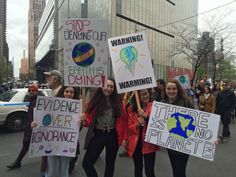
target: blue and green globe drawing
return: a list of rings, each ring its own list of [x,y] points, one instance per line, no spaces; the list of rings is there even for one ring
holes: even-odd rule
[[[135,62],[136,62],[138,57],[138,53],[137,49],[133,46],[129,46],[124,48],[120,51],[120,55],[121,61],[125,63],[126,65],[126,69],[127,67],[132,74],[133,71],[135,66]]]
[[[167,127],[170,134],[175,137],[182,138],[188,138],[192,135],[195,130],[196,126],[196,122],[195,122],[193,117],[189,115],[179,113],[175,113],[170,115],[172,116],[168,118],[167,121]]]
[[[94,62],[95,58],[95,48],[90,44],[85,42],[81,42],[74,46],[72,53],[72,56],[73,60],[75,63],[76,64],[80,66],[85,67],[90,65]]]
[[[50,114],[46,114],[43,118],[42,123],[44,126],[47,126],[51,124],[52,120],[51,115]]]
[[[179,80],[183,85],[186,81],[186,80],[185,76],[181,76],[180,75]]]

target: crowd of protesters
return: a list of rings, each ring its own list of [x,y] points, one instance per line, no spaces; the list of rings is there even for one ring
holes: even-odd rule
[[[229,81],[222,81],[212,86],[207,80],[205,74],[195,87],[185,91],[177,80],[170,80],[158,79],[156,88],[149,89],[144,89],[137,92],[140,102],[140,108],[137,103],[134,94],[130,93],[123,95],[118,95],[114,79],[108,77],[106,86],[102,88],[97,88],[90,92],[91,93],[88,100],[86,112],[78,114],[79,126],[88,127],[85,139],[85,146],[86,152],[81,163],[88,177],[96,177],[98,176],[94,165],[103,150],[106,149],[104,177],[111,177],[114,175],[116,159],[119,147],[122,147],[126,156],[132,157],[133,161],[134,177],[143,177],[143,168],[147,177],[155,177],[154,167],[155,163],[156,153],[159,149],[159,147],[144,141],[145,135],[153,101],[163,102],[165,103],[199,110],[220,115],[223,128],[222,132],[219,137],[219,142],[224,142],[230,138],[230,125],[231,119],[235,117],[236,113],[235,98],[234,90],[236,90],[235,84],[230,87]],[[68,177],[73,170],[79,154],[79,144],[78,142],[76,157],[74,158],[59,156],[42,157],[41,171],[43,176],[55,176],[56,171],[60,171],[60,177]],[[61,81],[62,77],[60,71],[53,70],[44,73],[49,88],[52,88],[52,96],[76,99],[79,99],[77,88],[63,86]],[[11,164],[6,167],[10,169],[20,168],[22,159],[28,150],[32,128],[37,126],[33,119],[33,109],[37,95],[37,86],[30,86],[28,91],[32,94],[32,101],[29,107],[28,118],[25,133],[22,150],[18,158]],[[173,177],[186,177],[186,169],[189,155],[187,154],[168,149],[167,151],[172,169]]]

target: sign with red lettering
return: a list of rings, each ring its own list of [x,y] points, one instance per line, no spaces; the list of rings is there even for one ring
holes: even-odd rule
[[[73,18],[70,18],[65,21],[64,28],[64,81],[65,85],[69,86],[90,87],[103,87],[106,81],[108,64],[108,47],[107,42],[108,28],[108,24],[106,20]]]
[[[67,99],[63,98],[52,97],[48,97],[38,96],[36,106],[34,110],[34,120],[37,124],[37,128],[33,128],[33,130],[31,138],[29,155],[30,157],[41,156],[49,156],[53,155],[74,157],[76,152],[77,144],[78,140],[79,132],[78,116],[81,110],[81,105],[80,100]]]

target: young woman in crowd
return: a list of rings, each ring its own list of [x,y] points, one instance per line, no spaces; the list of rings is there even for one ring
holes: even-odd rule
[[[156,151],[158,151],[159,147],[155,145],[145,142],[144,139],[147,128],[148,121],[150,113],[151,113],[152,103],[150,100],[150,95],[147,89],[143,89],[145,90],[139,90],[138,93],[139,98],[141,106],[139,110],[134,96],[131,101],[131,105],[128,109],[128,141],[126,147],[128,155],[133,158],[134,165],[134,169],[135,177],[142,177],[143,165],[144,162],[145,172],[147,177],[155,177],[155,173],[154,170]]]
[[[59,91],[57,95],[57,97],[76,99],[79,99],[79,93],[78,89],[74,87],[71,87],[67,86],[69,87],[63,86],[65,87],[62,87]],[[75,166],[76,161],[78,160],[78,156],[80,152],[80,149],[79,140],[78,140],[76,152],[76,156],[70,159],[69,167],[68,171],[70,175],[71,174]]]
[[[177,80],[170,80],[166,82],[166,84],[164,98],[163,102],[170,104],[171,104],[184,107],[192,108],[191,104],[188,98],[186,97],[184,92],[181,86]],[[186,168],[189,157],[189,155],[187,154],[175,151],[176,150],[167,149],[170,161],[172,168],[173,173],[173,177],[186,177]]]
[[[56,174],[59,173],[59,176],[62,177],[68,177],[69,175],[69,165],[71,158],[72,157],[62,156],[47,156],[47,177],[55,177]],[[78,94],[76,88],[68,86],[63,86],[59,91],[56,96],[57,97],[67,98],[72,99],[78,99]],[[35,123],[34,121],[31,125],[32,128],[35,128],[37,125],[36,121]]]
[[[59,173],[60,177],[68,177],[69,175],[69,169],[70,161],[73,160],[71,157],[61,156],[49,156],[47,157],[48,161],[48,176],[46,177],[54,177],[57,171],[59,171]],[[65,86],[63,86],[59,91],[57,95],[55,96],[58,97],[73,99],[79,99],[78,94],[78,93],[75,87]],[[75,157],[76,159],[78,154],[76,152],[76,157]],[[77,148],[79,148],[78,145]],[[79,152],[78,149],[77,152]],[[59,166],[58,164],[59,162]]]
[[[106,155],[105,159],[106,163],[104,177],[112,177],[114,174],[114,170],[116,158],[119,146],[125,138],[125,131],[124,127],[125,121],[125,116],[122,114],[126,111],[123,110],[124,106],[121,106],[121,101],[120,97],[117,93],[116,89],[115,82],[112,78],[108,78],[106,87],[98,88],[93,91],[90,99],[88,105],[87,114],[80,114],[80,118],[82,125],[89,127],[86,137],[85,142],[85,146],[86,152],[82,164],[87,176],[88,177],[98,177],[94,164],[105,147]]]
[[[210,113],[214,113],[215,111],[216,100],[215,96],[211,93],[211,90],[209,86],[205,86],[204,88],[204,92],[203,95],[200,96],[199,101],[199,106],[200,110],[205,111]]]

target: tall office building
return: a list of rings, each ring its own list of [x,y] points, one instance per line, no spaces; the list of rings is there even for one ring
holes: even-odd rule
[[[25,51],[23,51],[23,58],[21,58],[20,62],[19,77],[22,81],[23,80],[27,81],[28,79],[28,60],[25,55]]]
[[[33,77],[33,73],[35,69],[35,51],[36,45],[38,38],[38,28],[39,22],[46,4],[46,0],[29,0],[29,4],[28,19],[28,51],[29,67],[29,71],[30,77]]]
[[[63,35],[63,28],[64,20],[69,17],[77,18],[81,17],[81,0],[66,0],[62,1],[54,0],[48,0],[47,4],[44,11],[39,24],[39,37],[37,43],[35,59],[36,57],[36,77],[38,81],[43,82],[44,78],[43,72],[48,70],[55,69],[63,70]]]
[[[145,31],[147,37],[150,53],[153,63],[154,71],[157,79],[160,78],[168,79],[180,74],[187,74],[192,75],[192,65],[184,60],[183,61],[184,56],[178,55],[172,56],[171,51],[178,39],[175,32],[184,30],[188,33],[194,30],[197,26],[197,18],[190,18],[187,20],[182,20],[194,16],[198,13],[198,0],[137,0],[87,0],[87,18],[98,18],[107,19],[109,23],[109,33],[110,37],[128,34],[140,31]]]
[[[180,31],[184,29],[187,33],[197,27],[197,18],[188,18],[196,15],[198,12],[198,0],[114,0],[66,0],[62,1],[50,0],[40,22],[40,39],[38,40],[36,52],[36,58],[38,67],[37,70],[48,70],[52,68],[56,68],[62,71],[64,58],[63,53],[63,26],[65,18],[89,18],[106,19],[109,24],[109,37],[118,36],[133,33],[139,31],[145,31],[148,40],[148,44],[153,64],[155,74],[157,79],[160,78],[168,79],[180,74],[192,74],[192,65],[184,60],[182,55],[171,56],[170,52],[179,39],[176,36],[176,29],[180,30]]]
[[[0,60],[5,59],[6,62],[10,61],[9,60],[9,52],[8,45],[6,41],[6,7],[7,3],[6,0],[0,0]]]

